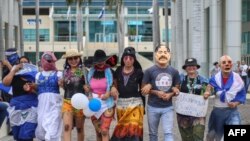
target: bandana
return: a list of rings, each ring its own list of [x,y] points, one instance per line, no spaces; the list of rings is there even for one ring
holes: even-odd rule
[[[44,71],[54,71],[58,70],[56,68],[55,62],[57,61],[57,59],[54,54],[55,53],[49,52],[44,52],[41,58],[41,67],[42,67]]]

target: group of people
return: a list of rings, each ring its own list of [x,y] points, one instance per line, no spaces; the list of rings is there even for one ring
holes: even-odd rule
[[[4,63],[10,70],[3,80],[3,84],[7,86],[12,86],[13,93],[8,110],[10,123],[15,140],[20,141],[31,141],[35,137],[40,140],[53,141],[61,140],[62,132],[64,141],[70,141],[72,128],[76,127],[78,141],[84,141],[84,124],[86,116],[84,115],[85,109],[78,110],[72,106],[71,99],[75,93],[80,93],[86,95],[89,99],[96,98],[100,99],[101,107],[99,111],[94,113],[90,118],[96,131],[96,141],[143,141],[143,120],[144,114],[147,114],[149,134],[149,141],[158,141],[158,128],[161,120],[164,137],[164,141],[173,141],[174,109],[172,98],[177,97],[181,93],[199,95],[203,96],[206,101],[210,95],[215,95],[215,104],[209,119],[207,141],[219,141],[223,138],[224,128],[224,124],[240,124],[240,115],[236,107],[246,101],[246,93],[244,83],[239,75],[233,71],[232,59],[227,55],[222,56],[215,65],[219,65],[220,69],[216,69],[209,80],[200,75],[197,70],[201,67],[195,58],[187,58],[182,68],[187,73],[181,76],[178,71],[169,64],[171,58],[171,54],[169,48],[160,44],[154,51],[155,60],[156,64],[144,71],[141,66],[136,57],[136,50],[132,47],[125,48],[121,57],[120,64],[115,71],[113,67],[117,65],[117,56],[113,55],[109,56],[102,50],[96,50],[89,69],[83,65],[82,54],[74,49],[70,49],[61,57],[65,59],[64,71],[57,70],[55,63],[57,59],[52,52],[44,52],[41,58],[41,65],[42,71],[28,77],[24,76],[16,75],[21,68],[29,61],[27,57],[21,58],[18,57],[16,51],[8,52],[9,56],[15,54],[16,64],[12,64]],[[183,141],[204,141],[204,137],[206,117],[198,117],[176,113],[179,130]],[[111,123],[115,115],[117,122],[113,134],[109,136],[109,131]],[[60,87],[64,89],[64,93],[61,97],[59,89]],[[147,107],[145,100],[145,95],[148,95]]]

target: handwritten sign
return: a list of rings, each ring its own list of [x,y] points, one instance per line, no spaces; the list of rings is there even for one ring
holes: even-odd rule
[[[208,100],[206,100],[202,97],[204,96],[196,95],[192,94],[184,93],[181,92],[176,98],[175,105],[175,111],[180,114],[185,115],[197,117],[205,117],[207,112],[208,104]]]

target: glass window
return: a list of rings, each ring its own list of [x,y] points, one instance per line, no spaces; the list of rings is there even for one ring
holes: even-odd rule
[[[90,7],[89,10],[89,14],[99,14],[101,12],[102,8],[103,7]],[[115,8],[109,9],[110,8],[105,8],[105,13],[108,14],[115,14]]]
[[[70,32],[69,21],[56,21],[55,24],[54,33],[55,31],[55,38],[54,36],[55,41],[70,41],[70,35],[69,37]],[[77,41],[77,32],[76,21],[71,21],[71,41]],[[85,23],[83,23],[83,34],[85,31]]]
[[[35,42],[36,40],[36,30],[34,29],[23,29],[24,37],[24,41],[27,42]],[[48,42],[50,37],[49,30],[50,29],[39,29],[39,41],[41,41]]]
[[[149,14],[149,11],[147,11],[151,8],[149,7],[145,8],[147,7],[139,7],[137,8],[138,12],[136,12],[136,7],[129,7],[128,10],[128,14],[137,14],[135,13],[142,14]]]
[[[248,0],[243,0],[242,3],[242,21],[245,22],[249,22],[250,20],[250,1]]]
[[[242,35],[242,50],[243,50],[242,54],[250,54],[250,32],[243,32]]]
[[[152,21],[128,21],[128,31],[127,33],[129,37],[129,41],[136,41],[137,38],[139,42],[151,42],[153,41],[152,36]],[[138,26],[138,36],[136,36],[136,32],[137,24]]]
[[[89,41],[92,42],[117,42],[117,25],[116,21],[90,21],[89,24]],[[105,33],[105,38],[103,38],[103,36]],[[104,29],[105,27],[105,31],[104,33]]]
[[[67,14],[68,8],[55,8],[54,13],[57,14]],[[76,14],[76,9],[71,7],[71,14]]]
[[[166,39],[165,34],[165,30],[167,29],[163,29],[162,32],[162,41],[165,42],[165,37]],[[168,29],[168,42],[172,41],[171,40],[171,29]]]

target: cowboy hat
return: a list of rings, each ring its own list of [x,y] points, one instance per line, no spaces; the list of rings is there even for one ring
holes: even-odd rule
[[[64,59],[77,56],[82,56],[82,52],[78,52],[78,50],[76,49],[70,49],[66,51],[66,53],[61,57]]]

